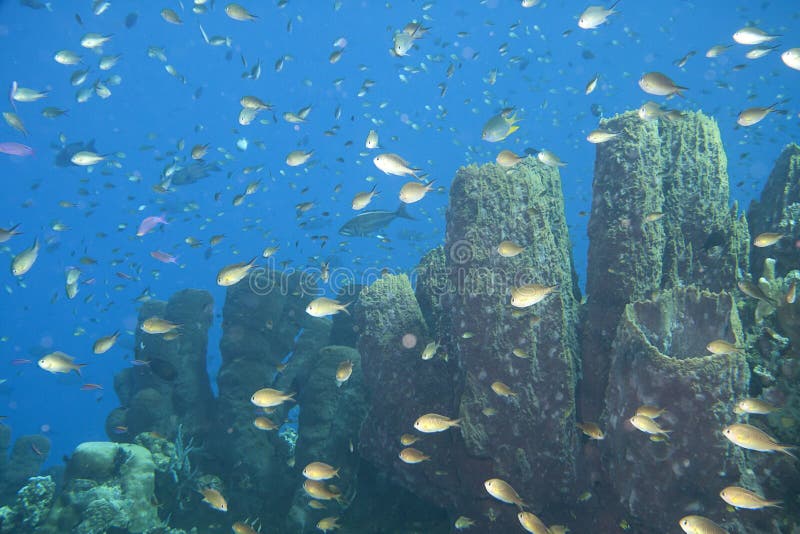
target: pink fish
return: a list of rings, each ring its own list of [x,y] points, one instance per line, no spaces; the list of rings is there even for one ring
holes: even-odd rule
[[[30,156],[34,154],[34,152],[32,148],[22,144],[14,142],[2,142],[0,145],[0,153],[3,153],[16,156],[24,156],[22,157]]]
[[[149,216],[142,220],[140,224],[136,235],[141,237],[152,231],[158,224],[168,224],[163,216]]]
[[[157,260],[164,263],[170,263],[177,264],[178,257],[159,250],[155,251],[151,251],[150,255]]]
[[[99,390],[103,390],[103,389],[102,385],[93,383],[88,383],[83,385],[82,385],[80,389],[84,391]]]

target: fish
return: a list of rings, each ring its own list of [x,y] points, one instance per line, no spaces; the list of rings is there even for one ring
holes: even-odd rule
[[[485,481],[484,486],[486,490],[491,496],[500,501],[505,503],[514,504],[522,511],[527,505],[517,493],[510,484],[499,478],[493,478]]]
[[[594,29],[605,23],[611,15],[617,13],[614,8],[617,6],[620,0],[618,0],[607,9],[602,6],[590,6],[586,8],[579,18],[578,22],[578,26],[583,29]]]
[[[96,153],[96,149],[94,145],[94,140],[92,140],[87,143],[81,142],[76,142],[65,145],[58,151],[55,157],[55,165],[59,167],[69,167],[77,165],[72,162],[72,157],[80,152],[87,152]]]
[[[177,264],[178,256],[176,256],[160,250],[150,251],[150,256],[159,261],[163,263],[172,264]]]
[[[149,334],[162,334],[174,331],[182,326],[158,317],[149,317],[142,322],[140,326],[141,330]]]
[[[665,75],[659,72],[650,72],[643,75],[638,82],[641,89],[648,94],[671,97],[675,95],[683,97],[682,92],[689,89],[687,87],[679,86],[671,79]]]
[[[30,147],[26,145],[14,142],[0,142],[0,153],[16,156],[24,157],[28,157],[34,155],[34,150]]]
[[[636,410],[635,415],[640,415],[649,418],[653,420],[658,418],[666,412],[666,410],[655,406],[645,405],[640,405]]]
[[[83,166],[89,166],[94,165],[104,160],[105,156],[96,153],[91,151],[87,151],[83,150],[73,154],[70,160],[74,165]]]
[[[365,148],[372,149],[379,148],[379,140],[378,133],[374,130],[370,130],[365,141]]]
[[[520,511],[517,516],[520,523],[524,530],[532,534],[551,534],[548,528],[541,519],[532,513],[524,511]]]
[[[170,8],[163,8],[160,13],[161,17],[167,22],[172,24],[179,25],[183,24],[183,22],[175,11]]]
[[[228,17],[236,21],[256,21],[259,17],[249,12],[247,9],[240,5],[235,3],[229,3],[225,8],[225,12]]]
[[[502,382],[496,381],[491,384],[491,388],[498,396],[505,397],[517,397],[516,393],[512,391],[510,387]]]
[[[336,300],[323,297],[315,299],[308,304],[305,311],[311,316],[320,318],[336,314],[341,311],[349,315],[347,308],[350,303],[343,304]]]
[[[492,143],[502,141],[520,128],[516,125],[521,120],[516,118],[515,112],[508,117],[508,113],[500,113],[490,118],[483,127],[481,136],[482,140]]]
[[[513,152],[509,150],[502,150],[496,157],[496,163],[504,168],[512,168],[520,162],[524,160],[524,158],[517,155]]]
[[[29,134],[25,127],[23,122],[19,116],[15,113],[11,112],[3,112],[2,114],[4,119],[9,126],[26,136]]]
[[[800,70],[800,47],[792,48],[783,52],[781,55],[781,60],[786,66],[795,70]]]
[[[524,251],[524,247],[520,246],[512,241],[506,240],[501,242],[498,246],[496,250],[499,255],[507,258],[514,257],[518,255]]]
[[[433,341],[428,343],[424,348],[421,354],[421,359],[426,361],[432,359],[435,355],[437,351],[439,346],[437,342]]]
[[[459,516],[454,523],[455,530],[463,530],[471,527],[475,525],[475,521],[465,516]]]
[[[73,371],[81,377],[81,368],[86,366],[88,364],[78,364],[74,363],[74,358],[60,351],[56,351],[48,354],[41,358],[38,362],[38,366],[42,369],[51,373],[69,373]]]
[[[433,185],[434,181],[431,181],[426,184],[418,182],[408,182],[402,186],[399,195],[399,199],[406,204],[415,203],[423,199],[427,192],[433,190]]]
[[[540,302],[555,290],[557,286],[546,286],[538,284],[529,284],[523,286],[511,288],[511,306],[518,308],[526,308],[531,306]]]
[[[316,528],[324,533],[341,528],[341,525],[337,523],[338,519],[338,516],[330,516],[319,520],[316,524]]]
[[[410,447],[408,447],[401,450],[398,456],[404,463],[411,464],[415,464],[420,463],[424,461],[430,460],[430,457],[426,455],[417,449]]]
[[[217,276],[217,284],[224,287],[232,286],[238,283],[247,276],[250,271],[255,266],[256,257],[254,257],[248,262],[241,262],[228,265],[220,269]]]
[[[400,443],[405,447],[409,446],[415,443],[421,439],[420,437],[415,435],[406,433],[401,435],[400,439]]]
[[[594,144],[598,144],[607,142],[612,140],[621,134],[599,129],[597,129],[590,132],[586,138],[590,143]]]
[[[286,402],[297,402],[292,398],[297,394],[293,392],[288,394],[281,391],[269,388],[262,388],[254,393],[251,397],[251,401],[254,405],[262,408],[266,408],[278,406]]]
[[[781,110],[776,110],[777,102],[767,107],[754,107],[746,109],[739,113],[737,120],[737,124],[745,127],[755,125],[765,118],[769,113],[776,112],[781,112]]]
[[[761,29],[754,27],[745,27],[736,31],[732,36],[734,41],[739,44],[746,45],[759,45],[772,40],[777,39],[781,35],[771,35]]]
[[[729,534],[727,530],[724,529],[709,519],[702,516],[692,515],[681,518],[678,524],[686,534]]]
[[[11,271],[14,276],[22,276],[28,272],[32,268],[38,257],[39,247],[38,238],[35,238],[32,246],[26,249],[25,249],[14,257],[11,263]]]
[[[776,243],[786,235],[772,232],[765,232],[756,236],[753,241],[753,245],[757,247],[762,248],[770,246]]]
[[[336,477],[338,477],[339,469],[322,462],[311,462],[303,469],[302,473],[304,477],[310,480],[321,481],[330,479]]]
[[[637,429],[647,434],[668,437],[668,434],[672,431],[662,429],[657,423],[650,418],[643,415],[635,415],[628,420],[628,421]]]
[[[337,387],[341,387],[351,377],[353,370],[353,362],[350,360],[346,360],[341,362],[338,366],[335,374],[335,378],[337,385]]]
[[[746,424],[739,423],[727,426],[723,430],[723,435],[730,441],[736,445],[745,449],[763,452],[781,452],[797,460],[797,457],[790,451],[797,446],[782,444],[778,443],[775,439],[756,427]]]
[[[352,201],[351,206],[353,210],[360,210],[366,207],[372,200],[376,196],[380,193],[376,190],[377,186],[376,184],[371,191],[367,192],[360,192],[355,195]]]
[[[429,413],[421,416],[414,422],[414,428],[423,433],[432,433],[441,432],[453,427],[459,427],[460,425],[461,419],[451,419],[445,416],[433,413]]]
[[[339,235],[357,237],[366,237],[376,233],[386,227],[393,221],[398,218],[402,218],[412,220],[416,220],[408,214],[405,208],[405,204],[401,204],[396,211],[372,210],[362,212],[346,222],[342,226],[338,231]]]
[[[109,351],[113,347],[117,340],[120,334],[118,330],[111,335],[101,337],[96,340],[93,346],[93,354],[103,354]]]
[[[314,153],[314,150],[308,152],[301,150],[296,150],[289,153],[286,157],[285,161],[288,166],[293,167],[300,166],[304,164],[311,158]]]
[[[562,161],[556,154],[548,150],[544,149],[539,151],[536,155],[537,159],[542,163],[548,166],[553,167],[560,167],[565,166],[568,164]]]
[[[326,482],[307,479],[303,481],[303,488],[307,495],[315,499],[322,500],[335,500],[340,501],[341,497],[341,493],[334,486],[330,486],[325,483]]]
[[[708,343],[706,347],[709,352],[716,355],[724,355],[736,353],[741,353],[744,349],[741,347],[737,347],[737,346],[726,341],[721,339],[717,339]]]
[[[218,490],[211,488],[204,488],[199,490],[199,491],[203,496],[202,502],[207,503],[213,509],[218,511],[227,512],[228,508],[227,502],[222,494]]]
[[[767,415],[780,409],[760,399],[752,398],[746,398],[736,403],[734,411],[739,414],[748,414]]]
[[[415,178],[419,178],[417,174],[420,169],[410,167],[410,163],[395,153],[382,153],[373,158],[373,162],[376,167],[387,175],[404,176],[410,175]]]
[[[744,488],[735,486],[729,486],[720,491],[720,497],[728,504],[736,508],[750,509],[755,510],[767,507],[780,507],[783,501],[777,500],[768,500],[753,492]]]
[[[7,229],[3,228],[0,228],[0,244],[8,241],[13,237],[22,233],[17,231],[21,224],[17,224]]]
[[[136,235],[139,237],[143,236],[151,232],[154,228],[160,224],[168,224],[166,220],[163,216],[149,216],[142,220],[138,228]]]
[[[590,94],[595,90],[600,77],[599,74],[595,74],[590,81],[586,84],[585,89],[585,95],[589,95]]]
[[[605,434],[596,423],[592,422],[579,422],[575,424],[583,433],[585,435],[591,439],[597,440],[601,440],[605,439]]]

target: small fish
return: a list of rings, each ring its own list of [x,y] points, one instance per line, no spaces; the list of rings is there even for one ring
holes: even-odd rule
[[[781,54],[781,59],[785,65],[795,70],[800,71],[800,48],[794,48],[787,50]]]
[[[279,426],[267,417],[260,416],[255,418],[252,424],[257,428],[261,430],[265,430],[269,431],[274,430],[278,430]]]
[[[532,513],[524,511],[520,511],[517,516],[520,523],[524,530],[532,534],[551,534],[551,532],[541,519]]]
[[[736,353],[741,353],[743,350],[743,348],[730,343],[724,340],[718,339],[707,344],[707,350],[713,354],[718,355],[724,355]]]
[[[169,8],[163,8],[160,13],[162,18],[167,22],[173,24],[179,25],[183,24],[183,22],[175,11]]]
[[[512,168],[520,162],[524,160],[524,158],[517,155],[513,152],[509,150],[502,150],[496,157],[496,163],[504,168]]]
[[[591,439],[598,440],[602,440],[605,438],[605,434],[596,423],[592,422],[579,422],[575,424],[584,434]]]
[[[329,531],[332,531],[341,528],[341,525],[337,522],[339,518],[336,516],[329,516],[331,517],[326,517],[320,520],[316,523],[316,528],[321,531],[325,534]]]
[[[657,221],[664,217],[664,213],[662,212],[650,212],[646,214],[645,213],[644,220],[645,222],[650,223]]]
[[[784,299],[787,304],[794,304],[796,299],[797,289],[797,284],[794,279],[790,284]]]
[[[645,405],[641,405],[636,409],[635,415],[640,415],[649,418],[653,420],[658,418],[667,411],[656,406]]]
[[[117,340],[120,334],[118,330],[109,336],[104,336],[100,338],[95,342],[93,346],[93,350],[94,354],[102,354],[107,352],[113,347]]]
[[[683,517],[679,522],[679,525],[686,534],[728,534],[728,531],[724,529],[709,519],[702,516],[691,515]]]
[[[639,83],[640,88],[645,92],[653,95],[670,97],[676,95],[683,97],[682,92],[688,89],[688,88],[675,84],[675,82],[665,75],[659,72],[650,72],[645,74],[640,78]]]
[[[229,3],[225,8],[225,12],[228,17],[236,21],[256,21],[259,17],[249,12],[247,9],[240,5],[235,3]]]
[[[293,399],[295,392],[287,394],[282,391],[269,388],[264,388],[255,392],[251,397],[251,402],[256,406],[263,408],[267,408],[281,405],[285,402],[297,402]]]
[[[500,256],[508,258],[517,256],[524,251],[524,247],[520,246],[512,241],[506,240],[500,243],[497,248],[497,252]]]
[[[745,398],[737,403],[734,411],[739,414],[753,414],[764,415],[769,414],[780,409],[760,399],[752,398]]]
[[[588,95],[592,93],[596,88],[600,76],[599,74],[595,74],[591,80],[586,84],[585,89],[585,95]]]
[[[14,276],[22,276],[30,270],[38,258],[39,247],[38,238],[35,238],[33,245],[29,248],[25,249],[14,257],[11,263],[11,271]]]
[[[723,435],[730,441],[736,445],[749,450],[753,450],[761,452],[781,452],[797,460],[797,457],[789,450],[797,447],[796,446],[780,444],[775,439],[756,427],[746,424],[735,424],[727,426],[723,430]]]
[[[222,494],[218,490],[211,488],[204,488],[198,491],[203,495],[202,502],[206,502],[213,509],[218,511],[227,512],[228,508],[228,504]]]
[[[755,510],[767,507],[780,507],[783,501],[777,500],[768,500],[753,492],[744,488],[735,486],[729,486],[720,491],[720,497],[728,504],[736,508],[750,509]]]
[[[83,391],[88,391],[103,390],[104,388],[99,384],[91,383],[87,383],[82,385],[80,389]]]
[[[516,505],[521,511],[527,506],[510,484],[499,478],[495,478],[484,481],[484,486],[487,492],[494,498],[503,502]]]
[[[505,113],[501,113],[489,119],[484,126],[482,131],[481,138],[485,141],[494,143],[505,139],[520,128],[516,124],[521,121],[516,118],[516,113],[509,116]]]
[[[303,476],[308,479],[318,481],[327,480],[331,478],[338,477],[339,469],[322,462],[310,462],[302,471]]]
[[[313,150],[308,152],[301,150],[296,150],[289,153],[286,157],[285,161],[287,165],[291,167],[295,167],[300,166],[304,164],[311,158],[314,153]]]
[[[158,250],[150,252],[150,256],[160,262],[168,264],[177,264],[178,256],[177,256]]]
[[[518,308],[526,308],[531,306],[540,302],[555,290],[557,286],[546,286],[538,284],[530,284],[518,287],[511,288],[511,306]]]
[[[142,220],[138,228],[136,235],[139,237],[143,236],[151,232],[154,228],[160,224],[168,224],[166,220],[163,216],[149,216]]]
[[[445,416],[433,413],[429,413],[421,416],[414,422],[414,428],[423,433],[432,433],[441,432],[453,427],[457,427],[460,425],[461,419],[451,419]]]
[[[379,140],[378,133],[374,130],[370,130],[367,136],[365,143],[365,147],[368,149],[374,149],[379,147]]]
[[[660,435],[666,437],[672,431],[662,429],[657,423],[648,417],[641,415],[635,415],[628,420],[636,429],[637,429],[645,433],[653,435]]]
[[[181,325],[173,323],[164,319],[157,317],[150,317],[141,322],[140,329],[146,333],[151,334],[163,334],[171,332],[181,327]]]
[[[350,360],[346,360],[341,362],[338,366],[335,374],[335,378],[337,385],[337,387],[341,387],[351,377],[353,370],[353,362]]]
[[[30,147],[19,143],[13,142],[0,142],[0,153],[2,153],[15,156],[26,157],[34,155],[34,150]]]
[[[248,262],[241,262],[228,265],[219,270],[217,277],[217,284],[224,287],[232,286],[238,283],[246,277],[255,264],[256,258],[254,257]]]
[[[306,312],[313,317],[323,317],[333,315],[341,311],[342,311],[349,315],[347,308],[350,303],[343,304],[336,300],[323,297],[320,297],[310,302],[306,308]]]
[[[90,151],[79,151],[72,156],[70,160],[74,165],[83,166],[89,166],[94,165],[104,160],[105,156],[100,155]]]
[[[493,391],[498,395],[502,397],[517,397],[516,393],[512,391],[510,387],[502,382],[498,381],[494,381],[490,386]]]
[[[421,360],[431,360],[435,355],[439,347],[438,343],[434,341],[427,344],[423,350],[421,354]]]
[[[458,530],[463,530],[471,527],[475,525],[475,521],[465,516],[459,516],[454,523],[454,527]]]
[[[536,155],[537,159],[542,163],[548,166],[553,167],[560,167],[568,165],[561,160],[558,156],[549,150],[544,149],[539,151]]]
[[[420,169],[410,167],[409,162],[396,154],[388,153],[384,153],[373,158],[373,162],[376,167],[387,175],[404,176],[408,175],[418,179],[419,178],[417,174]]]
[[[760,234],[754,238],[753,245],[757,247],[762,248],[770,246],[776,243],[785,236],[782,234],[770,232],[766,232]]]
[[[434,181],[431,181],[426,184],[418,182],[408,182],[401,187],[399,194],[400,201],[407,204],[415,203],[423,199],[427,192],[433,190]]]
[[[81,374],[81,368],[88,364],[78,364],[74,363],[74,358],[60,351],[57,351],[46,355],[38,361],[38,366],[42,369],[51,373],[69,373],[72,371],[76,372],[80,377]]]
[[[351,206],[353,210],[360,210],[366,207],[372,200],[376,196],[380,193],[376,190],[377,186],[376,184],[371,191],[367,192],[360,192],[355,195],[352,201]]]
[[[611,15],[612,15],[618,12],[613,9],[616,7],[620,0],[618,0],[607,9],[602,6],[588,6],[580,16],[578,22],[578,26],[583,29],[594,29],[605,23]]]
[[[430,457],[426,455],[420,451],[416,449],[411,447],[403,448],[398,455],[401,460],[405,463],[410,464],[415,464],[420,463],[424,461],[430,460]]]
[[[596,144],[604,143],[610,141],[615,138],[621,134],[599,129],[596,129],[589,133],[586,139],[591,143]]]
[[[736,43],[744,45],[760,45],[764,43],[780,37],[779,35],[770,35],[758,28],[754,27],[745,27],[733,33],[733,39]]]

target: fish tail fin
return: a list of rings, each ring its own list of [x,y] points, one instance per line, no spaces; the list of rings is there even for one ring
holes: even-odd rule
[[[509,129],[506,137],[508,137],[519,129],[519,126],[515,125],[512,125]]]
[[[286,395],[286,400],[289,401],[293,402],[297,402],[294,398],[294,397],[296,394],[296,392],[292,392]]]
[[[75,364],[75,366],[72,370],[76,372],[77,375],[82,377],[81,367],[82,368],[89,364],[83,364]]]
[[[436,179],[432,180],[430,180],[426,185],[426,190],[431,192],[433,184],[436,182]]]
[[[451,426],[456,427],[460,427],[460,423],[462,422],[462,418],[457,418],[459,419],[454,420],[451,422]]]
[[[780,445],[778,450],[783,453],[786,454],[795,460],[798,460],[798,457],[790,450],[796,448],[796,446],[782,445]]]
[[[406,205],[402,203],[401,203],[396,212],[397,217],[412,220],[416,220],[415,218],[409,215],[406,209]]]
[[[615,9],[617,6],[621,1],[622,0],[617,0],[609,7],[609,11],[612,13],[619,13],[619,11],[615,11]]]

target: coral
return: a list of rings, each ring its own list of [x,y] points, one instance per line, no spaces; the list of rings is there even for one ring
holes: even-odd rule
[[[759,200],[751,202],[748,213],[751,235],[756,236],[764,232],[782,233],[785,237],[769,248],[753,248],[751,266],[756,279],[766,257],[777,259],[776,273],[782,277],[800,263],[800,249],[795,245],[800,238],[800,163],[800,146],[791,143],[784,148],[767,180]]]
[[[452,513],[495,518],[494,528],[516,528],[516,518],[509,515],[498,516],[495,503],[484,499],[483,481],[495,477],[505,478],[523,495],[542,506],[567,500],[574,489],[576,438],[574,418],[578,357],[577,329],[579,294],[573,269],[559,176],[556,170],[526,160],[507,172],[494,164],[461,168],[452,186],[445,248],[433,250],[421,261],[416,296],[406,276],[385,276],[362,291],[355,316],[362,332],[358,345],[371,407],[361,433],[360,451],[368,461],[387,471],[405,487]],[[436,460],[411,467],[398,461],[398,436],[411,430],[416,417],[431,412],[462,418],[461,428],[425,437],[419,448]],[[554,294],[531,310],[515,311],[509,304],[508,288],[531,283],[556,286]],[[514,258],[501,257],[495,250],[502,240],[512,240],[523,247],[523,252]],[[489,387],[497,380],[509,385],[515,395],[503,400]],[[441,345],[432,361],[421,360],[421,349],[434,340]],[[511,355],[514,349],[524,350],[524,358]]]
[[[750,373],[744,354],[710,354],[705,347],[710,340],[725,339],[737,344],[741,343],[743,336],[734,301],[728,293],[713,293],[689,287],[662,292],[656,298],[627,305],[617,331],[612,350],[612,363],[606,399],[604,458],[612,484],[629,513],[657,530],[668,531],[674,527],[676,511],[702,506],[698,513],[715,518],[724,513],[725,505],[716,495],[726,485],[744,485],[754,488],[755,480],[747,467],[742,449],[729,445],[721,434],[722,427],[737,421],[732,406],[747,395]],[[667,411],[656,420],[661,427],[671,431],[667,441],[650,441],[645,433],[635,430],[628,421],[641,405],[655,406]]]
[[[597,419],[601,413],[609,366],[609,351],[620,315],[629,302],[647,298],[655,291],[694,284],[714,291],[731,290],[748,267],[749,237],[745,219],[737,214],[738,206],[729,207],[729,185],[726,167],[727,162],[716,121],[701,113],[686,113],[678,120],[642,121],[634,111],[601,122],[599,127],[621,133],[613,142],[598,144],[594,176],[592,214],[588,225],[589,243],[587,281],[588,298],[582,336],[584,379],[581,384],[580,414],[584,419]]]
[[[92,533],[105,531],[112,527],[123,528],[132,533],[139,533],[162,526],[153,500],[154,488],[154,466],[150,452],[138,445],[103,442],[89,442],[78,445],[67,465],[64,487],[51,510],[47,528],[61,532]]]
[[[11,428],[0,423],[0,502],[9,502],[28,479],[38,474],[41,467],[50,452],[51,444],[47,437],[39,435],[29,435],[21,436],[15,441],[10,456],[7,452],[11,442]]]
[[[41,477],[31,477],[26,484],[17,493],[17,497],[12,505],[0,508],[0,532],[17,533],[21,534],[36,532],[38,527],[46,518],[49,513],[55,492],[55,483],[49,475]]]

